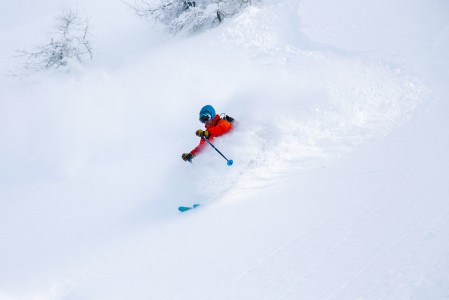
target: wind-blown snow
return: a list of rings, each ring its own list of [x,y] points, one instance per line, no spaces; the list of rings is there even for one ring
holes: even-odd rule
[[[26,17],[18,4],[8,4],[0,13],[0,65],[3,75],[15,70],[14,49],[40,44],[51,27],[54,16],[73,4],[89,16],[96,51],[93,64],[64,73],[59,71],[15,77],[4,76],[0,83],[0,299],[372,299],[445,299],[449,288],[448,126],[449,30],[449,6],[443,1],[378,1],[372,3],[297,0],[267,1],[262,5],[252,7],[213,30],[189,37],[165,35],[160,29],[134,17],[121,1],[83,1],[59,3],[47,0],[38,5],[30,1]],[[196,146],[197,112],[206,103],[238,120],[233,133],[215,140],[216,147],[235,162],[231,168],[212,148],[198,156],[190,166],[179,157]],[[203,202],[202,208],[180,215],[177,206]]]

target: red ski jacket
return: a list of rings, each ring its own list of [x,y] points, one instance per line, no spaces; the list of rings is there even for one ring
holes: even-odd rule
[[[232,129],[233,125],[229,122],[223,119],[222,120],[218,114],[217,114],[211,124],[205,126],[210,135],[208,139],[211,143],[213,141],[214,137],[220,136],[227,133]],[[194,156],[200,152],[206,145],[206,141],[202,138],[201,137],[199,145],[190,152],[193,156]]]

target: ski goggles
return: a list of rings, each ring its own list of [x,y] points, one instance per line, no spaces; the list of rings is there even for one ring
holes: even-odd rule
[[[206,115],[203,116],[202,115],[199,119],[200,122],[202,123],[206,123],[208,120],[209,122],[210,116]]]

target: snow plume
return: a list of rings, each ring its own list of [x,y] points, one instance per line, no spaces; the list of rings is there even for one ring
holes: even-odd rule
[[[410,117],[421,100],[429,92],[417,77],[410,73],[381,61],[374,61],[369,58],[352,57],[346,54],[330,52],[327,48],[317,49],[313,51],[300,49],[301,44],[290,43],[293,33],[285,31],[279,32],[284,20],[279,12],[291,11],[292,2],[288,1],[261,8],[254,8],[245,12],[221,32],[220,42],[207,43],[211,53],[222,53],[218,67],[222,70],[227,66],[245,65],[246,58],[251,58],[251,63],[243,68],[236,68],[233,77],[238,83],[231,94],[224,99],[226,111],[237,119],[237,125],[232,136],[217,140],[218,147],[224,149],[235,162],[233,169],[224,176],[222,171],[217,173],[209,164],[204,171],[206,181],[200,181],[199,191],[208,191],[206,198],[221,193],[245,178],[257,177],[275,179],[276,175],[296,174],[292,170],[302,170],[324,166],[330,159],[341,155],[361,143],[376,136],[385,135]],[[211,156],[204,161],[216,160],[214,164],[222,159],[211,150]],[[202,59],[210,54],[202,51]],[[229,58],[225,53],[233,53]]]

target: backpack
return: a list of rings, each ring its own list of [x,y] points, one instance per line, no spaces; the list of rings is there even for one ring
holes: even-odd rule
[[[220,116],[220,118],[229,122],[229,123],[234,124],[232,123],[236,120],[235,119],[223,113]]]

